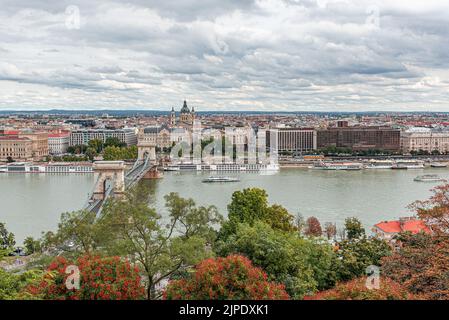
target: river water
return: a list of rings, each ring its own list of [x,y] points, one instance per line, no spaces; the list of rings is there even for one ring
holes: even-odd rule
[[[420,183],[412,181],[417,175],[428,174],[437,174],[441,177],[449,180],[449,169],[398,170],[329,171],[297,169],[283,169],[273,176],[247,173],[227,175],[240,177],[240,182],[232,183],[202,183],[201,180],[207,177],[209,173],[175,172],[166,172],[163,179],[151,181],[154,206],[163,214],[165,210],[163,196],[171,192],[177,192],[184,197],[191,197],[200,205],[216,205],[222,214],[226,215],[226,208],[234,191],[250,187],[258,187],[267,190],[270,203],[277,203],[283,205],[293,214],[300,212],[304,217],[315,216],[323,223],[329,221],[341,225],[346,217],[358,217],[367,228],[380,221],[411,215],[406,206],[416,200],[424,200],[430,196],[430,189],[439,183]],[[18,244],[28,235],[39,237],[42,231],[52,230],[56,228],[61,213],[81,208],[93,186],[93,175],[85,174],[50,175],[26,174],[0,174],[0,222],[6,222],[8,230],[15,233]]]

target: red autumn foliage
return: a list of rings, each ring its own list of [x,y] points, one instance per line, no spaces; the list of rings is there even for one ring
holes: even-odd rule
[[[109,257],[103,258],[96,256],[83,256],[73,263],[69,263],[64,257],[58,257],[48,266],[48,272],[39,284],[28,287],[28,292],[44,299],[55,300],[136,300],[145,298],[145,289],[141,284],[138,267],[132,267],[128,260],[123,260],[119,257]],[[67,289],[66,280],[71,275],[66,273],[67,267],[73,264],[79,268],[80,276],[80,289]]]
[[[439,237],[431,237],[427,235],[421,234],[419,235],[405,235],[403,239],[403,245],[401,249],[393,255],[383,259],[382,268],[389,277],[399,282],[411,292],[422,295],[425,299],[432,300],[449,300],[449,240]]]
[[[441,236],[447,238],[449,234],[449,184],[438,186],[431,190],[433,194],[428,200],[422,201],[417,201],[408,207],[416,211],[419,218],[425,222],[427,226],[431,228],[432,232],[437,236]]]
[[[304,235],[318,237],[322,236],[322,229],[321,225],[319,221],[316,217],[309,217],[306,221],[305,230],[304,232],[306,234]]]
[[[239,255],[231,255],[225,258],[213,258],[204,260],[196,267],[195,272],[190,278],[171,281],[164,292],[164,299],[173,300],[187,299],[200,300],[286,300],[290,298],[285,289],[284,285],[268,281],[266,273],[259,268],[253,266],[251,261],[247,258]]]
[[[410,293],[401,285],[388,278],[380,278],[380,285],[379,289],[369,289],[366,285],[366,277],[362,277],[344,283],[340,283],[335,287],[333,289],[317,293],[316,295],[304,298],[307,300],[405,300],[418,299],[418,297]]]

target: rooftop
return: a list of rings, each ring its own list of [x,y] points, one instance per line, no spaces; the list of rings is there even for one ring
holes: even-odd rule
[[[403,221],[399,220],[393,221],[388,221],[380,222],[374,226],[386,233],[393,233],[410,232],[414,234],[421,232],[430,233],[430,230],[425,224],[422,220],[414,219],[410,219]]]

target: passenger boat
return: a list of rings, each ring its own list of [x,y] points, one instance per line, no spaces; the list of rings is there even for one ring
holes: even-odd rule
[[[406,170],[409,168],[405,165],[399,164],[393,164],[391,168],[391,169],[396,170]]]
[[[164,167],[163,170],[166,171],[180,171],[180,167],[178,166],[166,166],[168,167]]]
[[[322,170],[336,170],[353,171],[363,170],[363,165],[359,163],[330,163],[320,162],[312,167],[313,169]]]
[[[419,182],[436,182],[445,181],[445,180],[441,178],[437,175],[423,175],[415,178],[414,181]]]
[[[398,160],[392,167],[392,169],[424,169],[425,167],[424,162],[419,160]]]
[[[44,174],[53,173],[93,173],[92,164],[88,163],[54,163],[38,164],[34,164],[30,162],[16,162],[0,166],[0,172],[5,173],[40,173]]]
[[[437,162],[433,162],[429,165],[433,168],[444,168],[448,167],[448,164],[447,163]]]
[[[393,165],[393,161],[389,160],[371,160],[369,164],[366,167],[366,169],[391,169]]]
[[[214,183],[221,182],[219,183],[226,182],[237,182],[241,181],[237,178],[231,177],[213,176],[211,176],[206,179],[203,179],[202,182],[205,183]]]
[[[183,163],[181,164],[171,165],[164,168],[165,171],[200,171],[223,172],[262,172],[260,173],[269,172],[276,172],[280,170],[280,166],[276,163],[247,163],[243,164],[235,163],[229,163],[207,164],[205,163],[201,164]]]

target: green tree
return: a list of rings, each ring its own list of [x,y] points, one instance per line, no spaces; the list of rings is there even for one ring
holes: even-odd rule
[[[110,254],[130,257],[133,262],[137,263],[146,281],[147,295],[148,299],[156,299],[160,297],[161,293],[158,288],[162,281],[182,273],[202,260],[212,255],[211,250],[207,248],[211,245],[217,236],[213,226],[221,222],[222,218],[215,207],[197,207],[192,199],[185,199],[174,193],[165,196],[166,206],[168,213],[164,218],[153,209],[148,206],[148,199],[137,190],[127,193],[122,199],[114,199],[107,203],[103,211],[104,215],[100,222],[103,236],[103,248]]]
[[[36,240],[32,237],[27,237],[24,241],[24,246],[26,250],[27,254],[31,254],[39,252],[41,252],[42,248],[41,249],[41,244],[39,240]]]
[[[217,254],[224,256],[231,254],[242,254],[246,256],[257,266],[267,272],[270,280],[285,284],[286,289],[292,298],[300,298],[317,290],[327,289],[335,283],[336,275],[334,267],[337,262],[335,253],[329,244],[320,241],[301,238],[296,232],[286,232],[274,229],[262,221],[257,221],[252,226],[248,224],[238,224],[236,232],[224,240],[217,241],[216,250]]]
[[[247,223],[251,225],[256,221],[260,220],[265,222],[274,228],[286,231],[293,231],[297,230],[293,223],[294,217],[284,208],[278,205],[268,206],[268,196],[265,190],[256,188],[249,188],[242,191],[237,191],[233,193],[231,202],[228,206],[228,221],[223,224],[221,232],[222,237],[226,237],[231,233],[235,232],[237,224],[242,223]]]
[[[101,153],[104,147],[103,141],[99,139],[93,139],[88,142],[88,149],[85,150],[86,153],[89,148],[95,150],[96,153]]]
[[[94,148],[90,147],[86,150],[86,155],[89,159],[90,160],[92,161],[98,154],[96,150]]]
[[[365,230],[362,225],[361,221],[354,217],[350,218],[345,219],[345,228],[348,240],[359,239],[365,236]]]
[[[16,243],[14,234],[8,231],[6,228],[5,224],[0,222],[0,252],[4,251],[2,253],[6,254],[13,249]]]
[[[86,151],[88,147],[89,146],[83,145],[77,145],[73,146],[69,146],[67,150],[68,153],[75,154],[84,154]]]
[[[96,223],[96,213],[85,211],[76,211],[61,214],[61,219],[58,225],[58,229],[55,234],[51,233],[46,234],[42,242],[45,248],[55,248],[78,256],[84,254],[91,254],[95,252],[100,242],[100,225]]]
[[[123,147],[111,146],[107,146],[104,150],[104,155],[103,153],[104,160],[112,161],[121,160],[132,160],[137,159],[138,153],[138,151],[137,146]]]
[[[104,145],[104,147],[108,147],[110,146],[117,147],[121,148],[126,147],[126,143],[122,142],[119,138],[115,137],[108,137],[105,142]]]
[[[26,293],[25,290],[28,286],[37,282],[42,276],[43,272],[38,270],[30,270],[19,274],[13,273],[8,272],[0,268],[0,300],[6,300],[29,299],[36,299],[31,295]]]
[[[339,269],[339,279],[346,281],[366,275],[366,268],[371,265],[380,266],[381,260],[382,258],[391,254],[391,248],[386,241],[373,237],[367,237],[360,221],[355,218],[348,218],[345,223],[347,238],[337,243],[338,250],[337,251],[340,260]]]

